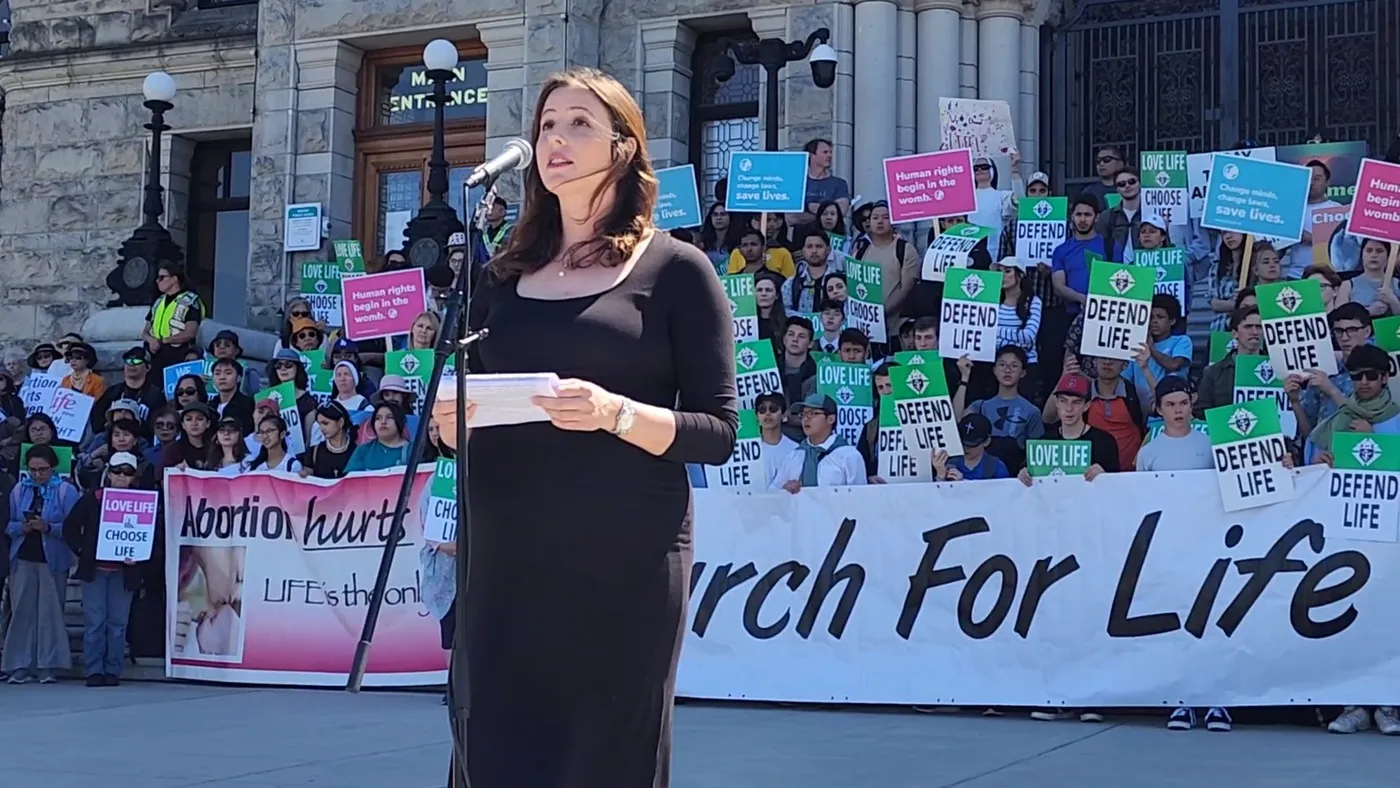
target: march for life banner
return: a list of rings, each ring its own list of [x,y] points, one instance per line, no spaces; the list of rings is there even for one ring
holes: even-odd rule
[[[1134,707],[1383,704],[1400,697],[1400,611],[1392,591],[1400,582],[1400,545],[1357,538],[1335,517],[1328,468],[1314,467],[1291,472],[1298,495],[1285,503],[1225,513],[1213,471],[1105,474],[1090,482],[1075,476],[1041,479],[1028,488],[1015,480],[901,484],[750,494],[711,489],[695,491],[696,548],[688,626],[679,672],[678,693],[686,697],[777,701],[992,706]]]
[[[209,472],[168,469],[165,478],[167,617],[167,678],[228,682],[317,686],[342,685],[348,675],[402,480],[401,469],[353,474],[341,480],[303,479],[291,474],[255,472],[231,478]],[[364,679],[367,686],[438,685],[446,680],[446,661],[440,646],[439,622],[421,604],[419,558],[424,532],[420,498],[434,471],[428,464],[418,470]]]

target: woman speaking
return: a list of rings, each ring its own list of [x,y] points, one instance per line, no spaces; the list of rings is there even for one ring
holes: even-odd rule
[[[473,529],[466,634],[456,651],[467,658],[472,699],[467,738],[471,788],[649,788],[669,786],[671,713],[691,569],[691,500],[685,463],[723,463],[733,450],[737,425],[731,318],[724,293],[704,253],[654,230],[651,217],[657,193],[640,110],[626,87],[597,70],[581,69],[554,76],[543,85],[534,115],[535,163],[525,175],[523,216],[472,295],[468,319],[471,330],[489,328],[489,337],[472,348],[471,373],[556,372],[563,380],[554,396],[536,399],[551,421],[480,429],[468,441],[470,509]],[[444,437],[455,436],[455,403],[439,401],[434,410]]]

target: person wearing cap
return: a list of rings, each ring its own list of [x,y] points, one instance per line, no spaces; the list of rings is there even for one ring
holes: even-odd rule
[[[144,346],[138,345],[126,351],[123,355],[122,382],[118,385],[109,387],[93,406],[88,424],[94,433],[103,429],[103,418],[111,404],[119,400],[129,400],[136,404],[135,418],[144,423],[150,414],[165,404],[164,388],[151,373],[151,355]]]
[[[1332,440],[1336,432],[1361,432],[1383,434],[1400,434],[1400,405],[1395,402],[1388,388],[1390,377],[1389,354],[1374,345],[1359,345],[1347,355],[1344,370],[1355,388],[1332,415],[1320,420],[1308,434],[1304,449],[1304,459],[1307,464],[1332,464]]]
[[[760,430],[762,460],[767,477],[766,482],[770,488],[775,486],[774,481],[792,453],[798,448],[798,442],[784,435],[782,430],[788,410],[785,397],[780,393],[764,393],[755,399],[754,409]]]
[[[231,330],[225,329],[219,331],[211,341],[206,349],[209,355],[216,359],[227,359],[235,361],[241,370],[240,390],[245,394],[251,396],[264,389],[264,376],[253,366],[242,360],[243,352],[238,334]],[[305,308],[309,310],[309,304]]]
[[[1004,462],[987,451],[992,435],[992,423],[980,413],[969,413],[958,419],[957,428],[964,451],[963,456],[951,457],[943,449],[936,452],[932,459],[935,480],[942,481],[981,480],[1010,478],[1010,474]]]
[[[238,360],[227,358],[215,359],[211,366],[210,373],[215,391],[209,403],[221,418],[230,417],[238,421],[244,435],[252,432],[254,404],[252,397],[239,390],[244,369]]]
[[[497,196],[492,201],[487,213],[487,221],[485,231],[482,235],[482,241],[485,248],[486,256],[482,258],[483,262],[493,256],[507,244],[514,225],[507,221],[508,203],[504,198]]]
[[[24,684],[36,676],[42,684],[56,681],[55,672],[71,667],[71,650],[64,620],[67,580],[74,556],[63,539],[64,524],[80,496],[78,490],[57,473],[58,457],[51,446],[35,445],[27,453],[23,469],[27,472],[9,497],[6,531],[9,541],[9,577],[10,623],[0,654],[0,670],[8,674],[10,684]]]
[[[177,263],[165,262],[158,267],[155,283],[160,294],[148,313],[142,340],[152,355],[152,366],[159,370],[182,361],[187,353],[194,345],[199,323],[206,318],[205,307],[198,295],[191,289],[184,268]]]
[[[1194,428],[1192,422],[1194,405],[1191,384],[1184,377],[1170,376],[1159,380],[1155,390],[1156,409],[1163,422],[1162,433],[1143,445],[1136,459],[1136,470],[1142,472],[1199,470],[1212,469],[1214,465],[1210,439],[1206,434]]]
[[[782,489],[795,494],[805,487],[862,485],[867,483],[865,463],[856,447],[850,445],[835,431],[837,404],[831,396],[815,393],[800,402],[800,411],[804,440],[790,454],[772,481],[773,489]]]
[[[321,349],[325,339],[325,335],[319,324],[311,318],[293,318],[291,322],[291,348],[298,351],[313,351]]]
[[[417,395],[409,386],[407,380],[402,376],[390,373],[381,379],[379,388],[369,400],[371,408],[386,403],[394,405],[404,416],[405,428],[408,435],[415,435],[419,418],[414,412],[417,402]],[[356,438],[357,444],[364,444],[375,440],[375,429],[371,419],[365,418],[361,420]]]
[[[224,476],[235,477],[247,471],[250,458],[250,452],[245,437],[242,420],[224,415],[217,423],[214,440],[211,445],[205,464],[205,469],[216,472]]]
[[[89,687],[119,685],[127,643],[127,628],[134,596],[141,586],[141,572],[136,561],[129,558],[121,562],[97,559],[103,496],[107,489],[151,489],[142,483],[141,462],[132,452],[117,452],[111,456],[100,485],[82,494],[64,521],[63,537],[76,559],[75,577],[82,583],[82,605],[84,617],[83,652],[83,674]]]
[[[1120,471],[1119,447],[1111,434],[1090,425],[1085,419],[1093,393],[1091,379],[1078,372],[1067,372],[1060,378],[1047,405],[1047,413],[1052,405],[1059,419],[1046,425],[1043,440],[1063,440],[1086,441],[1090,443],[1090,465],[1084,477],[1091,481],[1104,472],[1116,472]],[[1028,487],[1033,483],[1027,469],[1021,468],[1019,479]]]
[[[60,388],[73,390],[96,399],[102,397],[107,387],[105,380],[96,371],[97,357],[95,349],[87,343],[75,343],[65,352],[64,359],[72,370],[61,379]]]
[[[179,413],[179,433],[175,441],[162,445],[161,466],[166,467],[179,467],[183,469],[206,469],[212,434],[217,415],[211,407],[201,402],[194,402],[183,407]]]
[[[244,435],[245,445],[251,455],[256,455],[262,446],[257,428],[267,419],[280,415],[280,402],[270,397],[266,397],[255,402],[253,417],[254,431]]]
[[[998,247],[988,249],[994,260],[1002,257],[1000,244],[1006,222],[1015,217],[1015,202],[1017,197],[1025,191],[1019,168],[1020,161],[1019,152],[1013,149],[1009,152],[1010,168],[1009,188],[1001,189],[998,169],[990,157],[976,157],[973,162],[973,171],[977,208],[967,217],[972,224],[990,229],[992,233],[989,237]]]

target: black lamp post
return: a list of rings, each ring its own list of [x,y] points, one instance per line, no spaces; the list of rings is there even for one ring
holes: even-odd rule
[[[717,81],[726,82],[735,74],[735,61],[747,65],[761,65],[766,71],[765,150],[778,151],[778,122],[779,74],[788,63],[808,59],[810,63],[813,81],[820,88],[829,88],[834,84],[837,60],[836,51],[829,45],[830,31],[826,28],[820,28],[809,35],[805,41],[786,42],[778,38],[742,41],[723,39],[713,67]]]
[[[166,263],[182,263],[184,250],[172,240],[169,232],[160,222],[164,211],[163,188],[160,182],[161,135],[172,128],[164,123],[164,114],[172,109],[176,86],[172,77],[164,72],[153,72],[143,82],[144,105],[151,113],[151,121],[143,126],[152,133],[143,202],[144,221],[120,247],[118,266],[107,276],[106,284],[117,296],[108,306],[153,304],[156,297],[155,277],[160,266]]]
[[[426,76],[433,82],[433,91],[430,97],[434,107],[433,148],[428,164],[429,172],[427,184],[429,198],[406,228],[407,254],[410,264],[428,269],[442,260],[450,235],[465,231],[463,223],[446,199],[448,187],[448,163],[445,156],[445,107],[452,100],[446,89],[447,83],[455,78],[454,70],[458,64],[458,52],[452,43],[442,38],[428,42],[423,54]]]

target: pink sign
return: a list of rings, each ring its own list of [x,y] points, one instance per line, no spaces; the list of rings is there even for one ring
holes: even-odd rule
[[[888,158],[884,160],[886,191],[889,196],[891,222],[902,223],[969,214],[976,210],[975,186],[972,168],[972,154],[968,148]]]
[[[419,267],[409,269],[362,276],[341,280],[344,316],[344,335],[351,340],[359,341],[409,333],[417,316],[426,310],[426,293],[423,270]]]
[[[159,493],[155,491],[128,489],[106,488],[102,491],[102,508],[99,523],[99,536],[96,555],[97,560],[122,561],[129,559],[136,561],[148,561],[152,552]]]
[[[1355,236],[1400,243],[1400,165],[1365,158],[1361,164],[1347,232]]]

